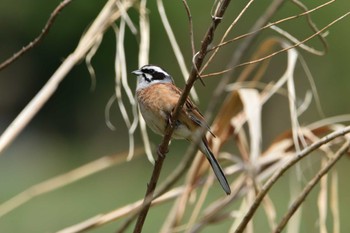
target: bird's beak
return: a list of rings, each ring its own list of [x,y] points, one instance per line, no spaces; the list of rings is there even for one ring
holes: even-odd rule
[[[142,72],[139,70],[135,70],[131,72],[132,74],[137,75],[142,75]]]

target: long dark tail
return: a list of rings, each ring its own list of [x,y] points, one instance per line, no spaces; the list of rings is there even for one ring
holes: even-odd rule
[[[223,189],[226,193],[228,196],[231,192],[231,190],[224,173],[221,167],[213,154],[207,144],[206,140],[204,139],[200,145],[199,147],[202,152],[206,155],[206,157],[210,164],[219,182]]]

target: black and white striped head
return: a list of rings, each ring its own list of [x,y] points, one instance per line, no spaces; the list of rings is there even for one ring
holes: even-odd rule
[[[145,88],[153,84],[160,83],[173,83],[173,78],[165,71],[161,68],[157,66],[153,65],[146,65],[137,70],[133,71],[132,74],[136,75],[138,79],[137,87],[137,91],[139,89]]]

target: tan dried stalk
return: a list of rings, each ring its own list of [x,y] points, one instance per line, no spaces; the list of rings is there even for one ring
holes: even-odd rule
[[[267,197],[269,190],[288,169],[315,150],[319,149],[329,154],[333,153],[328,143],[339,145],[339,139],[350,132],[349,126],[340,129],[328,122],[324,124],[305,127],[299,127],[298,117],[303,108],[295,105],[297,98],[293,74],[297,58],[295,48],[299,47],[313,54],[322,55],[327,47],[323,37],[324,31],[350,14],[350,11],[319,30],[310,18],[310,14],[334,2],[332,0],[309,10],[300,1],[292,0],[304,12],[272,23],[268,23],[285,1],[281,0],[274,0],[257,21],[248,33],[230,40],[226,40],[228,33],[232,31],[248,8],[253,6],[253,0],[249,1],[245,7],[224,31],[219,44],[212,47],[213,38],[217,34],[216,29],[222,20],[230,1],[226,0],[216,1],[213,6],[214,12],[212,21],[202,40],[199,51],[195,52],[194,32],[191,11],[187,1],[183,0],[184,7],[189,21],[189,32],[194,65],[188,73],[183,56],[165,12],[163,2],[158,0],[158,7],[164,27],[182,70],[183,75],[188,77],[183,93],[169,122],[175,122],[184,103],[197,79],[222,74],[209,104],[205,118],[210,122],[213,117],[214,109],[227,91],[229,92],[213,124],[213,130],[217,137],[208,139],[215,154],[219,155],[222,147],[228,142],[235,142],[240,154],[239,158],[229,153],[225,153],[225,172],[230,175],[237,174],[238,178],[231,183],[232,196],[215,198],[207,207],[204,203],[210,198],[209,191],[214,179],[211,173],[208,178],[203,180],[203,174],[207,172],[208,165],[202,157],[197,157],[193,161],[197,148],[195,144],[190,146],[181,162],[163,184],[156,190],[158,180],[175,125],[170,124],[158,149],[158,155],[150,182],[144,199],[114,210],[105,214],[100,214],[58,232],[63,233],[81,232],[99,227],[112,221],[126,218],[118,232],[125,232],[138,215],[134,232],[141,232],[149,209],[154,204],[176,199],[161,232],[172,232],[176,230],[187,232],[198,232],[207,225],[227,220],[232,221],[230,232],[253,232],[254,228],[251,220],[260,204],[263,204],[271,228],[275,228],[275,232],[281,232],[312,189],[346,151],[349,146],[348,140],[311,181],[300,194],[295,203],[286,213],[276,228],[276,212],[273,201]],[[124,30],[127,25],[134,34],[136,29],[126,11],[135,4],[132,0],[124,1],[109,0],[101,12],[82,39],[76,49],[64,62],[39,93],[14,121],[0,138],[0,153],[15,138],[47,100],[56,90],[57,86],[76,63],[85,57],[90,73],[94,75],[94,70],[89,64],[107,28],[111,27],[115,20],[121,18],[119,28],[115,28],[117,52],[115,60],[116,80],[116,97],[129,131],[130,142],[129,159],[133,154],[133,135],[137,123],[136,108],[134,108],[132,123],[127,114],[121,96],[123,87],[131,104],[135,102],[126,81],[127,58],[124,49]],[[277,92],[281,92],[288,97],[291,114],[292,129],[285,135],[273,142],[265,152],[261,152],[260,143],[262,139],[261,130],[261,113],[263,106]],[[34,186],[15,197],[0,207],[0,217],[34,197],[41,195],[116,164],[119,160],[107,157],[96,161],[48,181]],[[262,92],[258,91],[258,83],[267,69],[271,58],[288,50],[288,63],[286,72],[276,83],[262,84]],[[148,63],[150,40],[150,27],[146,5],[147,1],[142,0],[138,6],[140,17],[140,43],[139,66]],[[243,40],[226,66],[225,70],[204,75],[198,74],[214,61],[218,51],[227,45],[239,39]],[[301,41],[275,25],[282,23],[305,15],[313,34]],[[269,28],[273,29],[294,44],[289,44],[280,39],[269,39],[262,43],[260,49],[246,62],[241,61],[261,31]],[[333,175],[331,207],[334,221],[334,231],[339,232],[339,215],[338,211],[336,179]],[[150,161],[154,163],[144,121],[140,119],[145,148]],[[238,79],[240,82],[252,80],[243,88],[236,83],[228,87],[234,76],[238,76],[235,68],[245,66]],[[319,51],[304,44],[315,37],[319,38],[323,45],[324,51]],[[327,211],[324,197],[321,193],[319,210],[324,224]],[[191,165],[183,186],[170,190],[173,186]],[[189,213],[189,204],[195,207],[184,225],[185,214]],[[231,208],[234,203],[243,200],[238,211]],[[276,44],[283,45],[281,50],[272,52]],[[194,191],[198,187],[204,187],[198,196]],[[206,56],[212,51],[211,57],[203,67]],[[240,220],[239,216],[247,209],[247,213]],[[247,133],[243,126],[246,122],[249,128]],[[332,132],[322,138],[325,133]],[[282,87],[287,84],[287,88]]]
[[[105,30],[109,28],[114,21],[120,18],[121,14],[115,0],[109,0],[86,32],[82,37],[74,52],[69,55],[51,77],[49,80],[36,95],[6,129],[2,134],[0,138],[0,155],[4,150],[24,128],[44,105],[57,89],[57,87],[75,65],[81,61],[95,44],[99,41],[100,37],[104,34]],[[123,1],[124,10],[132,6],[133,0]]]

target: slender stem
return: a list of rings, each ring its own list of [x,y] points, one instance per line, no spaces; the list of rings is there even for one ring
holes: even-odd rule
[[[214,15],[212,19],[212,23],[205,35],[202,41],[200,51],[198,52],[191,70],[191,72],[185,87],[181,96],[169,120],[170,124],[167,126],[162,142],[158,148],[158,156],[147,191],[145,196],[143,208],[141,210],[136,223],[134,230],[134,232],[141,232],[152,200],[154,198],[153,195],[159,176],[162,166],[163,162],[168,151],[168,146],[171,139],[172,134],[174,130],[174,125],[187,98],[194,83],[198,77],[198,69],[202,64],[207,53],[209,46],[213,40],[215,31],[221,20],[231,0],[225,0],[220,2]]]
[[[186,153],[183,159],[180,163],[175,169],[166,179],[158,189],[153,195],[153,199],[149,199],[149,198],[145,201],[143,203],[135,212],[135,213],[131,214],[130,216],[117,231],[117,233],[121,233],[125,231],[133,221],[138,215],[138,214],[143,207],[151,203],[154,199],[159,197],[165,193],[168,190],[178,181],[181,176],[190,166],[194,158],[193,153],[194,155],[195,151],[191,146],[188,151]]]
[[[144,206],[139,215],[135,226],[134,233],[140,233],[144,224],[147,214],[151,205],[151,200],[152,202],[154,192],[159,178],[163,163],[165,159],[165,155],[164,157],[158,150],[158,157],[156,161],[155,160],[155,164],[151,178],[149,183],[147,189],[143,203],[143,207]]]
[[[253,216],[263,199],[270,189],[285,172],[292,166],[318,148],[336,138],[344,135],[350,133],[350,125],[342,129],[329,134],[304,149],[284,165],[273,175],[270,178],[261,189],[257,195],[254,201],[250,207],[235,232],[236,233],[242,233]]]
[[[328,172],[342,156],[349,149],[349,145],[350,145],[349,141],[346,141],[345,143],[337,152],[328,162],[325,167],[320,170],[316,175],[308,184],[293,203],[276,228],[273,232],[276,233],[280,233],[284,228],[289,221],[290,219],[300,206],[302,203],[306,198],[311,191],[324,175],[328,173]]]
[[[225,66],[230,70],[221,77],[219,83],[213,93],[211,100],[208,105],[207,110],[205,113],[205,118],[209,123],[213,116],[214,110],[218,104],[222,99],[219,97],[222,97],[228,84],[235,75],[236,69],[231,69],[231,67],[236,67],[241,61],[241,60],[251,47],[251,46],[258,35],[258,30],[266,25],[268,22],[276,12],[283,4],[287,0],[274,0],[269,6],[264,13],[256,22],[250,30],[251,36],[246,38],[237,48],[228,64]]]

